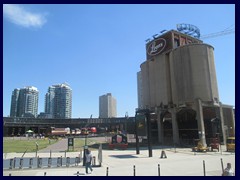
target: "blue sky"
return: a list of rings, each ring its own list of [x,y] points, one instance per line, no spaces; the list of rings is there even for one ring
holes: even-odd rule
[[[92,115],[97,118],[99,114],[99,96],[110,92],[117,99],[117,117],[123,117],[127,111],[129,116],[134,116],[137,105],[137,78],[136,74],[140,69],[140,64],[146,60],[145,45],[145,40],[165,29],[167,30],[176,29],[176,25],[180,23],[192,24],[198,27],[202,35],[218,32],[235,27],[235,6],[223,4],[189,5],[185,4],[173,5],[162,4],[142,5],[89,5],[73,4],[69,5],[33,4],[25,5],[4,5],[3,12],[3,115],[7,117],[10,113],[11,94],[14,89],[26,86],[36,86],[39,91],[39,113],[44,111],[44,97],[49,86],[60,83],[67,82],[73,90],[72,103],[72,118],[86,118]],[[235,105],[235,33],[228,35],[205,39],[204,42],[213,45],[220,101],[224,104]]]

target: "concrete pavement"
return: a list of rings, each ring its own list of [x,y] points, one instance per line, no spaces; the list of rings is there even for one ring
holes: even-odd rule
[[[67,143],[68,139],[66,138],[64,138],[62,139],[56,143],[52,144],[45,148],[38,151],[39,153],[50,152],[50,150],[55,151],[56,151],[56,150],[60,152],[60,151],[64,151],[68,149]],[[50,144],[51,142],[53,140],[50,140]]]
[[[203,161],[205,161],[206,176],[221,176],[222,172],[221,161],[221,157],[225,167],[228,162],[230,162],[233,168],[235,169],[235,153],[225,152],[218,152],[196,153],[192,152],[190,148],[178,148],[176,149],[157,146],[153,148],[153,157],[148,157],[148,152],[147,148],[140,148],[140,154],[136,155],[136,150],[132,148],[125,150],[103,150],[103,161],[101,167],[94,167],[92,174],[85,174],[85,170],[81,163],[76,167],[73,163],[70,167],[38,168],[31,169],[27,168],[20,169],[18,168],[11,170],[6,167],[3,170],[3,175],[8,177],[10,173],[13,176],[44,176],[45,172],[47,176],[106,176],[107,172],[106,171],[108,166],[108,176],[133,176],[134,172],[133,168],[135,164],[135,176],[159,176],[158,163],[160,166],[160,176],[204,176],[203,165]],[[16,157],[21,157],[23,153],[10,153],[2,155],[5,160]],[[78,157],[80,153],[78,152],[67,152],[66,157]],[[55,157],[65,156],[64,152],[53,152],[50,156]],[[38,153],[39,158],[49,157],[49,153]],[[166,152],[167,158],[159,158],[163,149]],[[26,153],[23,157],[35,157],[35,153]],[[92,151],[93,156],[98,157],[98,151]],[[96,164],[98,164],[97,159]]]

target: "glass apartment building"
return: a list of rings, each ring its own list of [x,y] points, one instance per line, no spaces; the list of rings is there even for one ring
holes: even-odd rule
[[[71,118],[72,112],[72,90],[68,84],[64,83],[63,84],[53,85],[48,88],[48,91],[45,96],[45,113],[49,114],[52,118],[65,118],[63,119]]]
[[[28,86],[20,89],[14,89],[14,91],[12,93],[11,103],[10,116],[13,117],[37,117],[38,111],[38,102],[39,92],[37,88],[32,86]]]

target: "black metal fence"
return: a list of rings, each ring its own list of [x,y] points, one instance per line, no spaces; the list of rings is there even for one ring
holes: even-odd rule
[[[65,167],[78,166],[79,166],[82,160],[82,158],[76,157],[62,157],[63,156],[59,157],[49,158],[45,157],[39,158],[41,157],[29,158],[18,158],[4,159],[3,162],[3,169],[25,169],[44,168]]]

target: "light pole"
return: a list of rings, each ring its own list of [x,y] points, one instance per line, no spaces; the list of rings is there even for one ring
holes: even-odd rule
[[[150,115],[154,113],[148,109],[141,109],[136,111],[135,120],[135,126],[136,142],[136,147],[137,153],[139,149],[139,145],[137,133],[137,121],[136,123],[137,119],[136,118],[138,113],[144,115],[146,120],[147,120],[147,137],[148,143],[149,157],[152,157],[152,141],[151,130],[151,126]]]
[[[137,112],[136,110],[135,119],[135,131],[136,145],[136,154],[140,154],[139,145],[138,131],[137,118]]]
[[[148,143],[149,157],[152,157],[152,142],[151,129],[150,114],[149,110],[147,108],[147,111],[145,115],[146,115],[147,121],[147,133]]]
[[[38,148],[39,146],[37,142],[35,142],[36,146],[36,158],[37,156]]]
[[[128,112],[126,112],[125,115],[125,132],[127,136],[127,122],[129,115],[128,117]]]

